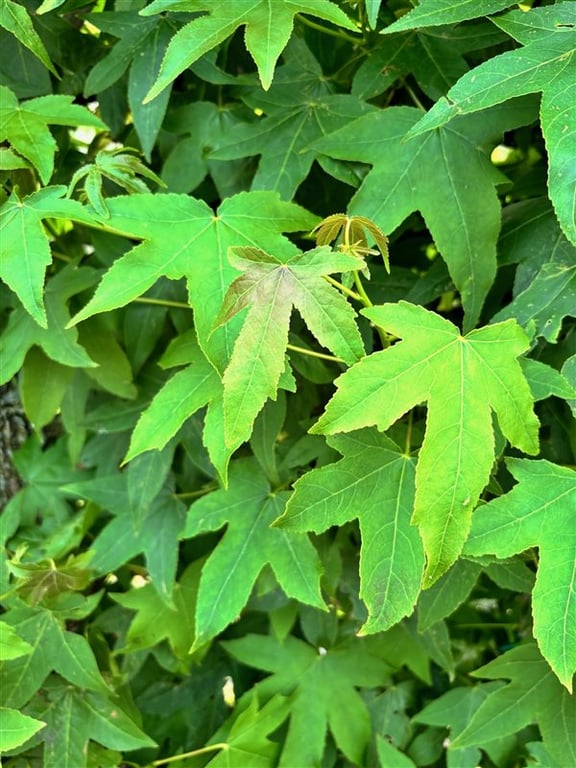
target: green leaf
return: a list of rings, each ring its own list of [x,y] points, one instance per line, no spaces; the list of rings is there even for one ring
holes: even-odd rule
[[[479,745],[512,733],[518,733],[527,725],[533,723],[538,725],[545,747],[560,765],[572,764],[576,759],[576,738],[572,725],[576,718],[576,698],[570,695],[562,687],[546,662],[542,658],[535,644],[530,643],[515,648],[472,673],[476,677],[481,677],[493,680],[510,679],[509,683],[490,694],[477,710],[464,729],[452,743],[453,748]]]
[[[214,637],[236,618],[247,602],[256,579],[265,565],[269,563],[285,594],[320,609],[325,607],[319,590],[320,564],[316,551],[305,535],[288,533],[269,526],[283,511],[287,493],[272,494],[268,481],[254,460],[239,460],[231,464],[229,489],[212,492],[192,505],[181,538],[185,539],[227,526],[227,530],[210,555],[202,570],[196,613],[197,636],[195,648]]]
[[[189,417],[219,395],[221,388],[220,379],[214,368],[205,358],[194,339],[191,346],[187,350],[187,358],[193,363],[170,378],[157,393],[148,407],[142,414],[132,434],[129,449],[124,462],[130,461],[143,452],[152,449],[162,449]]]
[[[89,739],[95,741],[111,749],[130,750],[156,746],[154,741],[145,735],[114,699],[94,692],[81,690],[65,685],[60,681],[50,681],[40,700],[32,703],[30,710],[46,722],[46,727],[39,736],[44,743],[44,765],[62,768],[87,768],[87,756]]]
[[[195,627],[194,612],[202,562],[196,561],[187,567],[181,577],[174,585],[172,597],[172,605],[167,605],[158,594],[151,584],[123,593],[116,593],[111,596],[115,602],[136,613],[126,635],[126,645],[123,651],[127,653],[152,647],[166,639],[177,657],[183,661],[189,658],[189,650],[195,638]]]
[[[394,768],[416,768],[415,764],[411,759],[401,752],[394,746],[378,734],[376,740],[378,757],[381,768],[388,768],[388,766],[394,766]]]
[[[496,274],[496,244],[500,225],[501,209],[495,186],[506,180],[489,160],[488,153],[498,141],[503,130],[531,119],[532,105],[526,104],[524,108],[460,118],[449,126],[409,142],[403,140],[422,115],[418,109],[407,107],[393,107],[362,117],[318,142],[317,148],[331,157],[368,163],[374,166],[349,204],[349,213],[363,215],[373,220],[385,232],[392,232],[414,211],[420,211],[460,293],[466,314],[465,327],[469,330],[477,323],[484,300]],[[474,184],[468,182],[473,176]]]
[[[8,87],[0,86],[0,141],[8,140],[14,149],[36,167],[43,183],[48,184],[54,169],[54,157],[57,147],[56,142],[48,129],[48,124],[71,126],[90,126],[100,129],[106,129],[106,125],[86,108],[72,103],[74,97],[62,95],[49,95],[28,100],[20,105],[14,93]]]
[[[128,477],[119,473],[84,482],[70,484],[64,488],[68,493],[92,501],[115,516],[96,537],[89,550],[93,554],[90,563],[91,569],[103,575],[113,571],[140,553],[144,553],[149,574],[154,587],[167,604],[171,604],[171,596],[176,574],[178,555],[178,537],[184,525],[185,508],[181,501],[174,496],[169,487],[165,486],[155,498],[146,500],[144,512],[130,512],[128,505]]]
[[[414,503],[414,462],[399,450],[392,441],[373,430],[364,430],[353,435],[334,437],[327,442],[345,457],[334,464],[308,472],[297,481],[284,513],[276,523],[290,530],[322,532],[333,525],[341,525],[355,518],[359,518],[362,543],[360,558],[360,596],[368,607],[369,617],[361,631],[365,633],[384,631],[412,612],[419,593],[424,567],[424,550],[417,529],[410,524]]]
[[[35,346],[41,348],[46,356],[54,361],[70,368],[97,367],[97,362],[90,357],[84,347],[78,343],[78,333],[76,329],[64,329],[70,318],[67,303],[72,296],[92,286],[96,280],[96,271],[89,268],[68,265],[47,282],[45,293],[45,314],[47,323],[46,327],[41,327],[23,307],[18,307],[11,313],[7,324],[0,337],[0,354],[3,363],[0,378],[0,383],[8,382],[22,367],[27,353]]]
[[[208,11],[208,14],[195,19],[184,26],[173,38],[166,53],[156,82],[145,99],[150,101],[172,82],[178,75],[204,54],[228,38],[241,26],[245,26],[244,37],[246,47],[255,61],[263,88],[267,90],[271,85],[277,60],[287,44],[292,32],[295,14],[301,13],[317,17],[355,32],[357,28],[337,5],[327,0],[252,0],[235,0],[233,5],[224,0],[209,3],[205,0],[155,0],[140,13],[145,16],[174,9],[180,11]]]
[[[213,330],[223,298],[236,273],[227,258],[228,246],[255,245],[287,257],[297,253],[297,248],[279,233],[286,231],[309,230],[316,222],[315,217],[293,204],[281,202],[275,194],[267,192],[240,193],[225,200],[215,214],[205,202],[182,195],[135,195],[106,200],[110,215],[105,224],[119,233],[144,241],[117,260],[104,276],[93,298],[73,319],[74,324],[92,315],[123,306],[144,293],[163,275],[173,280],[186,276],[199,344],[210,361],[222,372],[229,361],[236,332],[235,328],[230,327]]]
[[[534,322],[536,335],[542,336],[552,343],[556,342],[561,331],[563,319],[567,316],[576,317],[576,266],[573,253],[569,255],[560,253],[557,257],[545,262],[524,290],[516,294],[512,302],[499,311],[492,320],[497,322],[513,316],[521,326],[527,328]]]
[[[520,42],[523,47],[493,57],[462,77],[444,98],[440,99],[409,133],[414,136],[443,125],[456,116],[482,110],[514,97],[542,91],[540,117],[549,159],[548,179],[549,193],[559,221],[567,238],[576,246],[576,222],[573,215],[576,205],[576,174],[573,163],[573,148],[575,136],[576,110],[572,96],[573,72],[575,56],[573,5],[568,2],[561,2],[551,6],[533,9],[528,13],[513,11],[493,21]]]
[[[155,19],[144,19],[135,11],[110,11],[88,15],[89,22],[102,31],[119,38],[108,55],[98,61],[88,75],[84,88],[84,95],[102,92],[115,83],[129,68],[128,85],[128,99],[134,122],[134,126],[146,158],[150,162],[152,149],[155,143],[167,109],[171,91],[168,87],[161,95],[148,104],[142,104],[143,99],[153,84],[172,35],[178,29],[173,22],[163,17]]]
[[[355,322],[355,313],[343,295],[322,279],[330,273],[358,270],[364,263],[354,256],[333,252],[327,247],[319,247],[286,260],[252,247],[237,247],[230,250],[230,262],[244,273],[230,285],[224,300],[218,324],[226,323],[242,310],[249,307],[223,379],[224,391],[225,438],[228,445],[236,447],[250,436],[254,420],[268,398],[275,398],[280,377],[285,365],[284,356],[287,343],[292,306],[296,307],[311,331],[320,343],[349,364],[359,359],[364,352],[362,340]]]
[[[576,397],[576,388],[570,384],[570,377],[560,372],[548,365],[539,361],[527,358],[521,360],[522,369],[531,389],[535,401],[543,400],[551,396],[559,397],[567,400]]]
[[[428,401],[427,427],[416,470],[416,493],[413,520],[420,528],[428,561],[424,584],[430,587],[458,558],[468,534],[473,510],[488,480],[495,455],[491,411],[495,411],[500,428],[511,444],[533,455],[538,451],[538,421],[532,410],[533,399],[517,359],[528,347],[528,338],[513,321],[485,327],[462,336],[456,327],[436,314],[405,302],[361,310],[372,322],[405,341],[362,359],[337,380],[337,391],[312,432],[330,434],[373,425],[384,431],[406,412],[423,401]]]
[[[0,753],[6,752],[22,745],[41,729],[45,727],[45,723],[30,717],[16,710],[4,707],[0,707],[0,716],[2,723],[2,729],[0,733]]]
[[[18,708],[25,704],[42,684],[51,671],[55,671],[71,683],[85,689],[107,694],[109,690],[100,673],[93,653],[86,639],[80,635],[65,630],[63,621],[47,610],[27,608],[18,608],[3,615],[4,621],[17,628],[19,635],[32,646],[32,652],[24,656],[3,662],[2,674],[2,698],[5,705]]]
[[[13,628],[13,627],[3,621],[0,621],[0,661],[4,661],[21,657],[29,654],[33,652],[33,646],[21,638]]]
[[[418,631],[424,632],[443,619],[449,616],[467,599],[475,585],[481,570],[481,565],[461,558],[429,589],[421,594],[418,603]]]
[[[287,64],[280,70],[273,86],[267,94],[256,88],[242,98],[251,109],[261,109],[267,116],[250,123],[242,123],[228,130],[223,141],[217,142],[215,150],[209,154],[212,160],[236,159],[254,155],[261,155],[257,171],[252,183],[251,189],[277,191],[283,199],[290,200],[309,173],[313,162],[320,153],[316,141],[375,108],[349,94],[333,94],[330,87],[321,81],[322,69],[303,43],[291,43],[286,53],[290,54]]]
[[[5,0],[0,6],[0,26],[13,34],[19,42],[34,54],[42,63],[45,67],[58,77],[58,74],[53,65],[42,41],[35,29],[33,25],[27,10],[22,6],[12,0]]]
[[[254,687],[259,695],[290,694],[291,706],[290,723],[279,764],[285,768],[297,765],[317,765],[322,757],[327,730],[329,729],[338,747],[351,762],[360,764],[371,733],[370,718],[365,704],[355,687],[379,687],[387,683],[390,667],[372,653],[367,642],[356,638],[333,648],[316,648],[292,636],[288,636],[281,642],[270,636],[248,634],[237,640],[222,642],[225,649],[238,661],[272,674]]]
[[[534,619],[534,634],[542,653],[562,683],[571,691],[573,676],[576,670],[576,639],[573,628],[576,624],[576,603],[574,563],[576,559],[576,537],[573,524],[573,511],[576,504],[576,473],[571,469],[555,465],[545,460],[533,461],[509,458],[506,463],[518,483],[509,493],[480,508],[474,516],[470,536],[464,551],[471,555],[494,554],[500,557],[508,557],[532,547],[539,547],[539,564],[535,587],[532,594],[532,608]]]
[[[508,8],[515,3],[510,0],[484,0],[480,6],[475,0],[421,0],[417,7],[412,9],[395,22],[383,30],[382,34],[395,33],[404,30],[455,23],[484,16]]]
[[[217,754],[207,765],[211,768],[229,768],[235,765],[241,765],[245,768],[273,768],[277,765],[276,760],[279,749],[278,743],[266,737],[277,729],[289,714],[290,706],[289,701],[285,696],[276,695],[259,709],[257,696],[252,697],[247,707],[236,716],[225,741],[226,748]],[[222,739],[217,732],[212,742],[222,743]]]
[[[62,198],[66,191],[64,186],[44,188],[20,200],[14,193],[0,209],[0,277],[14,290],[26,310],[41,328],[48,328],[48,321],[42,295],[46,267],[52,260],[48,238],[42,225],[42,220],[47,218],[68,219],[94,225],[93,217],[78,202]],[[63,293],[68,298],[71,293]],[[76,338],[68,335],[68,339]]]

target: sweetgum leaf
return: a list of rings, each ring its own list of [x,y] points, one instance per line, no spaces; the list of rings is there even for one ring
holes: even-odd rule
[[[360,358],[364,352],[362,340],[355,321],[355,313],[343,295],[322,278],[330,273],[358,270],[364,263],[354,256],[332,252],[329,247],[319,247],[285,260],[253,247],[235,247],[229,252],[232,264],[244,272],[230,286],[224,300],[219,322],[226,323],[247,306],[248,311],[223,378],[224,392],[225,439],[228,445],[237,446],[249,437],[254,420],[269,397],[275,399],[279,380],[285,364],[284,360],[292,306],[296,307],[310,330],[320,342],[347,363],[351,364]]]
[[[0,86],[0,141],[8,140],[16,151],[32,163],[37,169],[43,183],[47,185],[54,170],[54,157],[57,145],[47,126],[51,124],[70,126],[90,126],[104,130],[107,126],[86,108],[72,103],[73,97],[62,95],[49,95],[28,100],[20,104],[14,93],[8,87]]]
[[[453,324],[421,307],[402,302],[361,310],[370,320],[404,341],[389,348],[372,354],[353,366],[336,381],[337,390],[312,432],[330,434],[373,425],[385,431],[402,415],[423,401],[428,401],[427,427],[416,470],[416,493],[413,520],[420,528],[428,561],[424,584],[429,587],[457,560],[467,537],[473,510],[488,480],[495,455],[491,410],[496,413],[501,431],[511,444],[530,454],[538,452],[538,421],[533,411],[533,397],[516,358],[529,348],[528,338],[516,323],[509,321],[475,330],[463,337]]]
[[[522,47],[491,58],[463,76],[410,131],[409,136],[415,136],[445,124],[456,116],[479,111],[512,98],[541,91],[540,119],[549,157],[548,180],[549,193],[559,221],[567,238],[576,246],[576,222],[574,216],[576,205],[576,172],[573,161],[573,149],[576,136],[576,107],[573,97],[573,74],[576,48],[574,30],[575,21],[573,3],[561,2],[551,6],[533,9],[528,13],[513,11],[493,21],[521,43]]]
[[[229,489],[212,492],[192,505],[181,538],[185,539],[228,526],[225,534],[213,550],[202,570],[196,612],[196,647],[214,637],[236,618],[245,605],[258,575],[266,564],[270,565],[286,595],[319,608],[325,607],[319,590],[320,562],[313,546],[305,535],[288,533],[269,526],[283,511],[287,493],[272,494],[268,480],[253,458],[231,463]]]
[[[255,686],[258,695],[290,694],[291,705],[290,722],[279,765],[288,768],[297,765],[317,765],[322,757],[328,728],[339,748],[352,763],[359,763],[370,738],[371,727],[368,709],[355,687],[380,687],[388,681],[390,667],[372,652],[367,641],[355,638],[333,648],[316,648],[292,636],[280,641],[270,636],[248,634],[242,638],[221,643],[237,661],[272,674]]]
[[[4,621],[17,629],[18,635],[32,646],[32,652],[24,656],[3,662],[2,675],[2,702],[7,706],[17,708],[23,706],[43,683],[51,671],[55,671],[71,683],[85,689],[107,694],[109,690],[100,673],[93,653],[87,641],[83,636],[67,631],[62,620],[48,610],[25,607],[10,611],[3,616]]]
[[[576,760],[576,735],[572,724],[576,721],[576,698],[567,693],[540,654],[535,644],[529,643],[515,648],[472,673],[476,677],[481,677],[493,680],[508,679],[509,683],[491,693],[476,711],[466,727],[451,744],[454,749],[477,745],[520,731],[527,725],[533,723],[538,725],[544,745],[552,757],[559,761],[559,765],[572,765]]]
[[[355,434],[329,438],[328,443],[345,457],[334,464],[310,471],[297,481],[284,513],[276,523],[289,530],[322,532],[333,525],[342,525],[352,519],[359,518],[362,543],[360,558],[360,595],[368,607],[369,617],[363,628],[364,633],[384,631],[411,613],[419,593],[424,567],[424,550],[417,529],[410,524],[414,503],[414,461],[400,451],[391,440],[373,430],[364,430]]]
[[[47,266],[52,260],[49,242],[41,221],[48,218],[67,219],[93,225],[94,220],[88,211],[76,200],[62,199],[66,192],[66,186],[55,186],[41,189],[20,200],[16,194],[12,195],[0,209],[0,277],[14,290],[26,310],[37,324],[46,329],[48,324],[43,298],[43,286]],[[63,338],[64,347],[71,343]]]
[[[11,708],[0,707],[0,717],[2,721],[2,730],[0,734],[0,752],[7,752],[25,743],[40,730],[45,727],[46,723],[42,722]]]
[[[188,67],[204,54],[228,38],[241,26],[245,27],[244,40],[247,48],[256,64],[263,88],[267,90],[271,84],[276,63],[291,35],[296,14],[301,13],[314,16],[356,32],[357,28],[336,4],[325,0],[236,0],[232,3],[227,0],[187,0],[155,0],[140,13],[145,16],[170,10],[208,13],[186,24],[173,38],[167,50],[156,82],[145,99],[149,102]]]
[[[518,483],[511,491],[480,508],[474,515],[469,539],[465,546],[465,552],[472,555],[492,554],[505,558],[535,546],[539,548],[539,564],[535,587],[532,593],[532,608],[534,619],[534,635],[542,653],[564,686],[571,692],[573,675],[576,671],[576,601],[574,564],[576,560],[576,532],[574,524],[576,505],[576,473],[571,468],[561,467],[544,460],[536,461],[509,458],[505,462]]]
[[[480,116],[463,117],[448,126],[413,141],[405,141],[406,136],[422,115],[421,110],[409,107],[392,107],[362,117],[321,140],[315,146],[332,158],[365,162],[374,166],[349,204],[349,213],[369,217],[385,232],[393,232],[413,211],[420,211],[459,291],[466,314],[465,328],[470,329],[477,323],[484,300],[496,274],[496,244],[500,226],[501,210],[496,187],[506,179],[490,162],[489,153],[504,130],[531,120],[534,108],[530,102],[510,110],[485,112]]]
[[[155,742],[140,729],[112,697],[72,687],[57,680],[50,680],[43,691],[43,695],[31,703],[29,710],[46,723],[46,727],[39,733],[40,741],[44,741],[44,765],[62,768],[87,768],[88,743],[91,739],[111,749],[124,750],[132,750],[155,746]]]
[[[382,34],[396,33],[404,30],[455,23],[481,17],[508,8],[515,3],[510,0],[483,0],[482,4],[478,4],[475,0],[421,0],[417,7],[412,9],[395,22],[383,30]]]
[[[297,205],[281,202],[276,194],[268,192],[239,193],[224,200],[215,214],[205,202],[184,195],[168,194],[163,195],[141,194],[107,199],[110,215],[105,224],[117,232],[143,241],[115,262],[105,274],[92,299],[70,322],[77,323],[96,313],[106,312],[125,305],[145,292],[163,275],[173,280],[186,276],[199,344],[205,354],[221,373],[230,360],[237,326],[213,329],[224,296],[236,273],[227,258],[228,246],[254,245],[271,250],[280,256],[290,256],[298,252],[296,246],[282,236],[281,232],[311,229],[317,219]]]
[[[21,44],[27,48],[41,61],[44,66],[57,76],[58,74],[40,37],[36,31],[33,25],[28,12],[25,7],[12,0],[4,0],[0,6],[0,26],[13,34]]]

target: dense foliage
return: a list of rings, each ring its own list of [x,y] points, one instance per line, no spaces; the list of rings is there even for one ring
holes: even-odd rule
[[[567,0],[516,3],[506,0],[144,0],[3,0],[0,5],[1,347],[3,494],[0,628],[3,764],[9,768],[332,767],[563,768],[576,764],[576,477],[576,222],[575,5]]]

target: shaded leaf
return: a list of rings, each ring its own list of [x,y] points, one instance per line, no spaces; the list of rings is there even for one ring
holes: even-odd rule
[[[573,675],[576,671],[576,604],[574,564],[576,560],[576,536],[574,522],[576,506],[576,474],[573,469],[558,466],[544,460],[534,461],[508,458],[506,464],[518,483],[510,492],[479,508],[474,516],[469,538],[465,546],[465,552],[473,555],[494,554],[504,559],[536,545],[539,549],[539,563],[535,586],[532,595],[532,607],[534,618],[534,634],[542,653],[562,683],[571,691]]]

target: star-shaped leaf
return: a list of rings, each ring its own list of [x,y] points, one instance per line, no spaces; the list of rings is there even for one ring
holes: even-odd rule
[[[576,697],[570,695],[562,687],[540,654],[535,644],[529,643],[515,648],[472,673],[476,677],[481,677],[493,680],[509,679],[510,683],[491,693],[476,711],[466,727],[451,744],[454,749],[477,745],[509,734],[518,733],[526,726],[533,723],[538,725],[545,746],[552,757],[559,761],[558,765],[573,765],[576,760],[576,733],[573,725],[576,720]]]
[[[533,461],[510,458],[505,462],[518,483],[511,491],[480,508],[474,515],[469,539],[464,550],[470,555],[494,554],[501,558],[508,557],[532,547],[539,547],[539,562],[536,584],[532,594],[532,607],[534,619],[534,634],[542,653],[562,683],[571,691],[573,675],[576,671],[576,577],[574,565],[576,561],[576,472],[568,467],[561,467],[544,460]]]
[[[350,202],[349,213],[363,215],[373,220],[385,232],[392,232],[414,211],[420,211],[460,293],[466,316],[466,328],[470,329],[477,323],[484,300],[496,274],[496,245],[500,226],[501,208],[496,189],[506,178],[490,163],[489,152],[498,142],[503,131],[531,120],[534,109],[531,102],[523,107],[517,105],[515,111],[501,109],[476,116],[460,118],[449,126],[411,141],[404,141],[406,135],[421,117],[421,111],[411,107],[394,107],[364,116],[316,143],[316,148],[333,158],[366,162],[374,166]]]
[[[351,95],[332,93],[330,87],[323,80],[321,67],[301,41],[296,41],[287,48],[288,63],[280,69],[274,84],[267,94],[255,88],[242,98],[249,107],[260,110],[267,115],[254,122],[241,124],[228,130],[225,141],[220,142],[210,156],[212,160],[229,160],[254,155],[262,155],[251,188],[277,191],[283,199],[291,200],[300,184],[308,175],[313,162],[320,153],[314,142],[376,108]]]
[[[58,76],[44,45],[40,37],[36,31],[26,8],[12,0],[4,0],[0,6],[0,26],[13,34],[19,42],[31,51],[42,63],[45,67],[51,71],[54,75]]]
[[[49,241],[42,224],[42,219],[53,218],[62,218],[89,224],[94,224],[94,219],[84,207],[74,200],[62,199],[66,192],[66,187],[61,186],[43,188],[22,199],[13,194],[0,209],[0,277],[14,290],[26,310],[42,328],[49,328],[42,295],[46,268],[52,261]]]
[[[173,38],[168,47],[156,82],[145,99],[150,101],[188,67],[207,52],[228,38],[241,26],[245,27],[244,41],[248,50],[255,61],[263,88],[269,89],[277,60],[284,49],[292,33],[295,15],[299,13],[311,15],[356,32],[357,28],[338,6],[328,0],[236,0],[232,3],[227,0],[187,0],[155,0],[140,13],[145,16],[172,10],[208,13],[186,24]]]
[[[227,526],[225,534],[213,550],[202,570],[196,613],[196,647],[214,637],[236,618],[247,602],[257,577],[266,564],[270,565],[286,595],[319,608],[324,608],[319,588],[320,562],[313,546],[304,534],[287,533],[270,525],[283,512],[287,493],[271,494],[270,484],[254,459],[232,462],[228,489],[212,492],[192,505],[181,538],[188,538]]]
[[[388,34],[406,30],[454,23],[472,19],[498,12],[516,4],[511,0],[484,0],[480,6],[476,0],[421,0],[417,7],[412,9],[395,22],[383,30],[382,34]]]
[[[44,743],[44,765],[57,765],[61,768],[87,768],[88,741],[94,741],[111,749],[122,750],[133,750],[157,746],[133,721],[115,698],[97,693],[80,690],[55,679],[49,681],[40,695],[27,707],[27,711],[42,719],[47,724],[34,741]]]
[[[413,520],[420,528],[428,561],[424,584],[430,586],[456,561],[467,537],[473,510],[488,480],[495,455],[491,411],[496,412],[500,429],[511,444],[533,455],[538,452],[538,421],[533,411],[533,398],[517,358],[528,348],[529,342],[521,328],[512,320],[485,327],[463,336],[452,323],[421,307],[402,301],[397,304],[387,304],[361,311],[374,323],[403,340],[389,348],[366,357],[337,379],[337,391],[312,431],[329,434],[374,425],[383,431],[414,406],[427,400],[428,410],[426,432],[416,468],[416,494]]]
[[[367,642],[362,639],[354,638],[346,643],[332,648],[316,648],[290,635],[282,641],[270,636],[247,635],[240,639],[224,642],[223,646],[235,658],[242,663],[272,674],[256,685],[257,695],[291,694],[291,706],[290,723],[279,765],[285,768],[298,765],[319,765],[322,757],[327,731],[331,732],[338,747],[353,764],[360,764],[371,733],[369,711],[355,687],[380,687],[387,682],[390,670],[388,665],[372,653]]]
[[[102,31],[119,39],[108,54],[95,65],[88,75],[84,88],[84,95],[99,94],[115,83],[129,68],[128,83],[128,98],[136,132],[139,138],[145,156],[149,160],[167,109],[171,88],[167,88],[162,94],[146,104],[141,103],[153,84],[171,38],[177,30],[176,23],[163,16],[152,19],[144,19],[135,11],[112,11],[87,15],[88,21]]]
[[[341,525],[354,518],[359,518],[362,541],[360,557],[360,595],[368,607],[369,617],[363,628],[363,633],[384,631],[411,613],[419,593],[424,566],[424,551],[418,531],[411,523],[414,501],[414,461],[400,451],[392,441],[374,430],[365,430],[352,435],[329,438],[327,442],[344,456],[339,462],[309,472],[297,481],[284,513],[276,523],[291,530],[322,532],[334,525]]]
[[[573,75],[576,49],[574,30],[575,21],[573,4],[569,2],[561,2],[550,6],[533,9],[528,13],[518,10],[493,19],[494,23],[520,43],[522,47],[493,57],[462,77],[434,106],[411,131],[410,135],[415,136],[443,125],[456,116],[483,110],[511,98],[541,91],[540,119],[549,157],[548,182],[550,196],[563,231],[572,243],[576,245],[576,171],[573,160],[576,131],[576,105],[573,95]]]
[[[9,88],[0,85],[0,141],[8,140],[14,149],[36,167],[43,183],[47,184],[52,176],[57,145],[47,126],[51,124],[70,126],[90,126],[104,130],[107,126],[86,108],[72,103],[74,97],[62,95],[48,95],[28,100],[19,104],[17,97]]]
[[[268,398],[275,398],[279,380],[285,364],[284,357],[287,343],[292,306],[296,307],[310,330],[320,342],[348,364],[355,362],[364,352],[362,340],[356,325],[354,311],[346,299],[323,278],[330,273],[361,269],[364,265],[362,259],[352,255],[334,252],[325,245],[284,260],[253,247],[230,248],[230,262],[244,273],[232,283],[225,297],[219,321],[225,324],[242,310],[249,308],[223,378],[224,394],[225,437],[227,444],[236,446],[249,437],[254,420]]]
[[[512,317],[522,326],[526,328],[534,322],[536,335],[542,336],[552,343],[556,342],[560,333],[565,316],[576,317],[576,265],[573,253],[560,252],[544,263],[535,275],[530,275],[530,279],[526,287],[515,295],[512,301],[494,316],[493,321],[499,321]]]
[[[297,205],[281,202],[276,194],[267,192],[239,193],[225,200],[216,213],[204,202],[184,195],[137,195],[107,199],[109,214],[105,224],[118,232],[143,241],[115,262],[104,276],[92,299],[72,320],[76,323],[92,315],[123,306],[141,295],[163,275],[175,280],[186,276],[199,344],[210,361],[222,372],[229,361],[238,324],[213,330],[227,288],[237,274],[227,259],[227,247],[242,245],[258,246],[288,257],[298,252],[296,247],[279,233],[289,231],[305,231],[317,224],[317,219]]]
[[[201,562],[197,561],[188,566],[178,581],[174,585],[172,606],[166,604],[157,593],[151,583],[124,593],[115,593],[111,595],[112,599],[123,607],[136,612],[126,635],[126,645],[122,650],[127,653],[151,647],[166,639],[177,657],[182,660],[189,659],[189,651],[195,636],[194,610],[200,575]]]
[[[2,663],[2,701],[6,706],[18,708],[25,704],[44,682],[51,671],[56,672],[71,683],[85,689],[107,694],[109,690],[100,673],[93,653],[87,641],[83,636],[66,630],[63,621],[49,610],[26,607],[12,610],[3,615],[3,620],[17,628],[19,636],[32,646],[31,653]]]
[[[7,325],[0,337],[0,357],[2,361],[2,369],[0,375],[0,384],[7,382],[21,369],[27,352],[33,346],[41,347],[49,358],[67,366],[76,367],[94,367],[98,364],[91,359],[82,345],[78,343],[78,333],[76,329],[63,330],[70,317],[66,301],[72,296],[92,286],[96,281],[96,271],[90,268],[68,265],[49,281],[46,287],[45,302],[47,327],[43,328],[21,307],[16,308],[10,315]]]
[[[160,596],[168,605],[172,604],[172,592],[175,580],[178,556],[178,537],[184,525],[185,508],[181,501],[174,497],[168,486],[147,496],[140,511],[129,508],[136,503],[135,488],[130,494],[130,478],[128,471],[66,486],[65,490],[71,494],[92,501],[113,514],[113,518],[96,537],[89,550],[92,554],[89,567],[98,574],[107,574],[141,553],[145,554],[147,568],[153,585]]]

